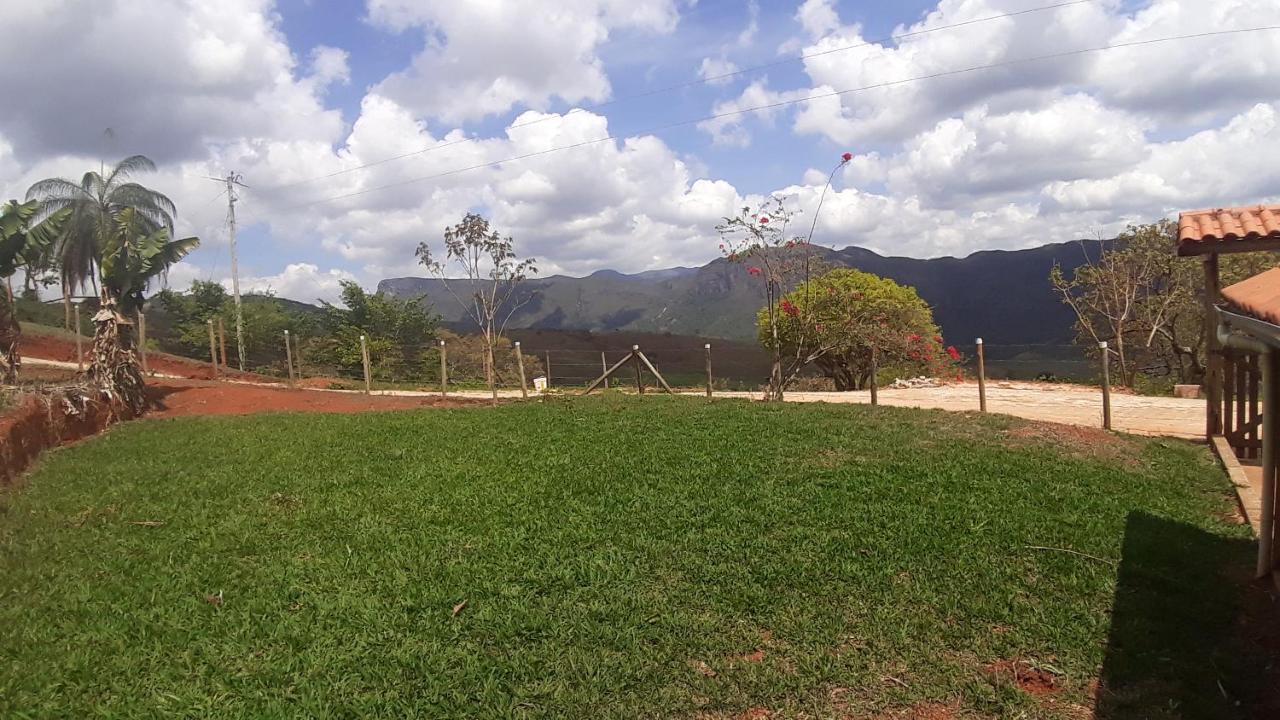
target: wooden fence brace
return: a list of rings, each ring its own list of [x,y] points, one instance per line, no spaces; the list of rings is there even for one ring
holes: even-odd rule
[[[522,395],[522,399],[528,399],[528,392],[522,353],[521,350],[521,343],[518,341],[514,341],[514,351],[516,356]]]
[[[711,344],[707,342],[704,346],[706,370],[706,397],[711,399],[713,391],[713,379],[711,353]]]
[[[286,328],[283,332],[288,370],[289,386],[296,387],[296,381],[293,362],[293,354],[290,339],[290,331]]]
[[[637,347],[635,353],[645,366],[650,370],[661,385],[668,394],[675,394],[671,388],[655,367]]]
[[[366,395],[371,394],[371,378],[370,363],[367,348],[366,336],[362,334],[360,338],[362,361],[364,373],[365,389]]]
[[[140,308],[137,313],[138,329],[138,341],[139,355],[142,372],[145,374],[149,374],[148,362],[146,344],[146,319],[143,311]]]
[[[878,354],[876,346],[872,345],[870,349],[870,372],[869,379],[870,403],[874,406],[878,405],[878,382],[877,378],[878,370]]]
[[[219,376],[219,368],[214,327],[212,320],[207,320],[209,340],[209,346],[211,361],[214,379]]]
[[[982,338],[976,338],[976,348],[978,376],[979,399],[981,412],[987,412],[987,405],[985,389],[985,373],[984,350],[983,342]]]
[[[82,338],[80,314],[80,305],[83,303],[76,303],[74,306],[76,351],[77,358],[78,372],[83,372],[84,368],[82,342]]]
[[[227,368],[226,341],[225,324],[223,318],[219,316],[218,319],[217,330],[220,352],[220,361],[223,368]]]
[[[609,389],[608,374],[608,366],[606,360],[605,352],[601,351],[602,372],[604,375],[604,389]]]
[[[638,394],[643,395],[644,391],[642,381],[639,356],[639,345],[633,345],[632,351],[630,356],[634,362],[635,378]]]
[[[1105,340],[1098,343],[1101,356],[1101,379],[1102,401],[1102,416],[1103,428],[1106,430],[1112,430],[1111,413],[1111,404],[1109,380],[1109,357],[1108,344]]]
[[[447,370],[447,352],[445,339],[439,340],[440,358],[440,391],[442,399],[447,397],[447,385],[448,381]]]
[[[615,373],[630,360],[632,359],[634,353],[629,353],[612,366],[606,369],[604,373],[587,387],[580,395],[586,395],[603,383],[607,382],[607,379]]]

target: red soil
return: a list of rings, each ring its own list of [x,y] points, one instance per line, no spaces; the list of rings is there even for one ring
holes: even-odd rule
[[[101,400],[72,400],[56,395],[28,395],[18,405],[0,416],[0,486],[10,484],[46,449],[96,434],[118,419],[122,411]]]
[[[20,342],[20,351],[24,357],[71,362],[76,362],[75,341],[46,335],[24,334]],[[158,352],[147,352],[148,371],[154,373],[199,379],[212,379],[213,371],[209,363]],[[232,378],[270,382],[275,380],[251,373],[243,373],[233,370],[225,372],[224,376]],[[89,338],[85,338],[83,348],[87,355],[90,348]]]
[[[171,379],[152,379],[147,386],[152,389],[157,406],[147,413],[147,417],[171,417],[205,415],[239,415],[263,412],[288,411],[344,413],[436,407],[456,407],[483,404],[478,401],[457,399],[442,400],[438,397],[399,397],[313,390],[299,390],[243,384]]]

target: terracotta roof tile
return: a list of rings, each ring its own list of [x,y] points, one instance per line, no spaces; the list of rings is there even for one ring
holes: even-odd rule
[[[1178,245],[1181,250],[1201,243],[1226,244],[1241,240],[1274,239],[1280,242],[1280,205],[1259,205],[1246,207],[1205,209],[1180,213],[1179,224]]]
[[[1280,267],[1276,267],[1220,290],[1223,298],[1232,305],[1249,315],[1273,324],[1280,325]]]

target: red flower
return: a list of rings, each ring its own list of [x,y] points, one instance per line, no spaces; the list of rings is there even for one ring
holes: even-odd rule
[[[953,345],[947,347],[946,351],[949,357],[953,360],[960,360],[960,354],[958,350]]]
[[[761,225],[762,224],[768,224],[770,218],[766,217],[761,217],[759,221]]]
[[[755,276],[759,276],[762,274],[762,270],[758,267],[751,266],[746,269],[749,275]]]
[[[940,336],[935,336],[934,338],[934,342],[938,344],[942,344],[944,339]]]
[[[921,341],[921,335],[913,333],[908,337],[909,341],[913,343]]]
[[[789,316],[794,317],[799,314],[799,310],[790,300],[784,299],[781,304],[781,308],[784,313]]]
[[[845,152],[842,156],[842,160],[845,162],[850,162],[853,156],[851,152]]]

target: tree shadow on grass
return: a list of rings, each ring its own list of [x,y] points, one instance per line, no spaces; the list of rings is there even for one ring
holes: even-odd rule
[[[1116,588],[1109,640],[1097,697],[1095,716],[1098,720],[1224,718],[1280,718],[1280,605],[1270,582],[1252,581],[1254,542],[1219,536],[1186,524],[1135,511],[1128,516]]]

